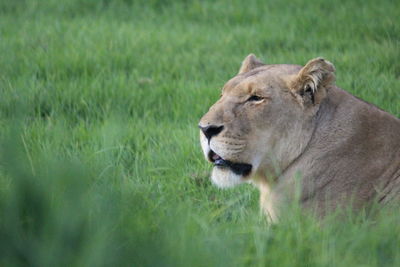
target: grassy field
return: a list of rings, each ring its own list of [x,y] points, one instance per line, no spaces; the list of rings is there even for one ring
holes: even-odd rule
[[[210,166],[204,161],[198,141],[198,120],[219,95],[221,86],[238,71],[242,59],[252,51],[267,63],[287,63],[304,64],[311,58],[322,56],[336,64],[338,86],[400,117],[400,6],[397,1],[297,0],[246,1],[98,0],[0,0],[0,266],[400,266],[400,209],[382,211],[372,217],[351,214],[344,220],[329,219],[322,225],[301,213],[295,206],[285,214],[280,225],[268,226],[258,210],[258,191],[248,184],[231,190],[217,190],[209,181]]]

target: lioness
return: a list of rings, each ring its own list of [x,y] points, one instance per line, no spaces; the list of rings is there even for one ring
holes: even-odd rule
[[[224,85],[220,98],[200,120],[200,141],[205,157],[214,164],[211,176],[213,182],[220,187],[230,187],[249,180],[260,189],[261,207],[272,221],[276,221],[287,200],[292,200],[298,187],[300,195],[297,199],[302,207],[313,210],[319,215],[323,216],[333,209],[344,206],[350,206],[357,210],[376,199],[380,203],[387,203],[400,196],[400,120],[380,109],[363,101],[335,86],[335,68],[331,63],[321,58],[312,59],[304,66],[285,64],[266,65],[250,53],[243,62],[238,74]]]

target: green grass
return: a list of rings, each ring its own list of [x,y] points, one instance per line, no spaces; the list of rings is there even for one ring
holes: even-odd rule
[[[219,88],[237,72],[244,57],[252,51],[268,63],[288,63],[303,64],[313,57],[322,56],[336,64],[338,86],[400,117],[400,5],[395,1],[340,1],[299,0],[244,1],[80,0],[0,0],[0,266],[400,266],[400,210],[384,210],[373,216],[349,214],[345,220],[329,219],[322,226],[313,219],[301,214],[295,206],[286,212],[280,225],[268,226],[258,209],[258,191],[248,184],[231,190],[219,190],[211,185],[208,176],[211,167],[204,161],[198,142],[197,121],[219,95]]]

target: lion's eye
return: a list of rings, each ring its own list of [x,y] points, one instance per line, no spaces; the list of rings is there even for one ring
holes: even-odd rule
[[[250,96],[247,100],[248,101],[259,101],[263,100],[263,98],[259,96],[255,95]]]

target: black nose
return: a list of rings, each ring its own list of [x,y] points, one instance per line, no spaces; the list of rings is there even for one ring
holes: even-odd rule
[[[220,126],[211,125],[204,127],[199,126],[199,127],[209,141],[213,136],[219,135],[218,134],[223,130],[224,126]]]

